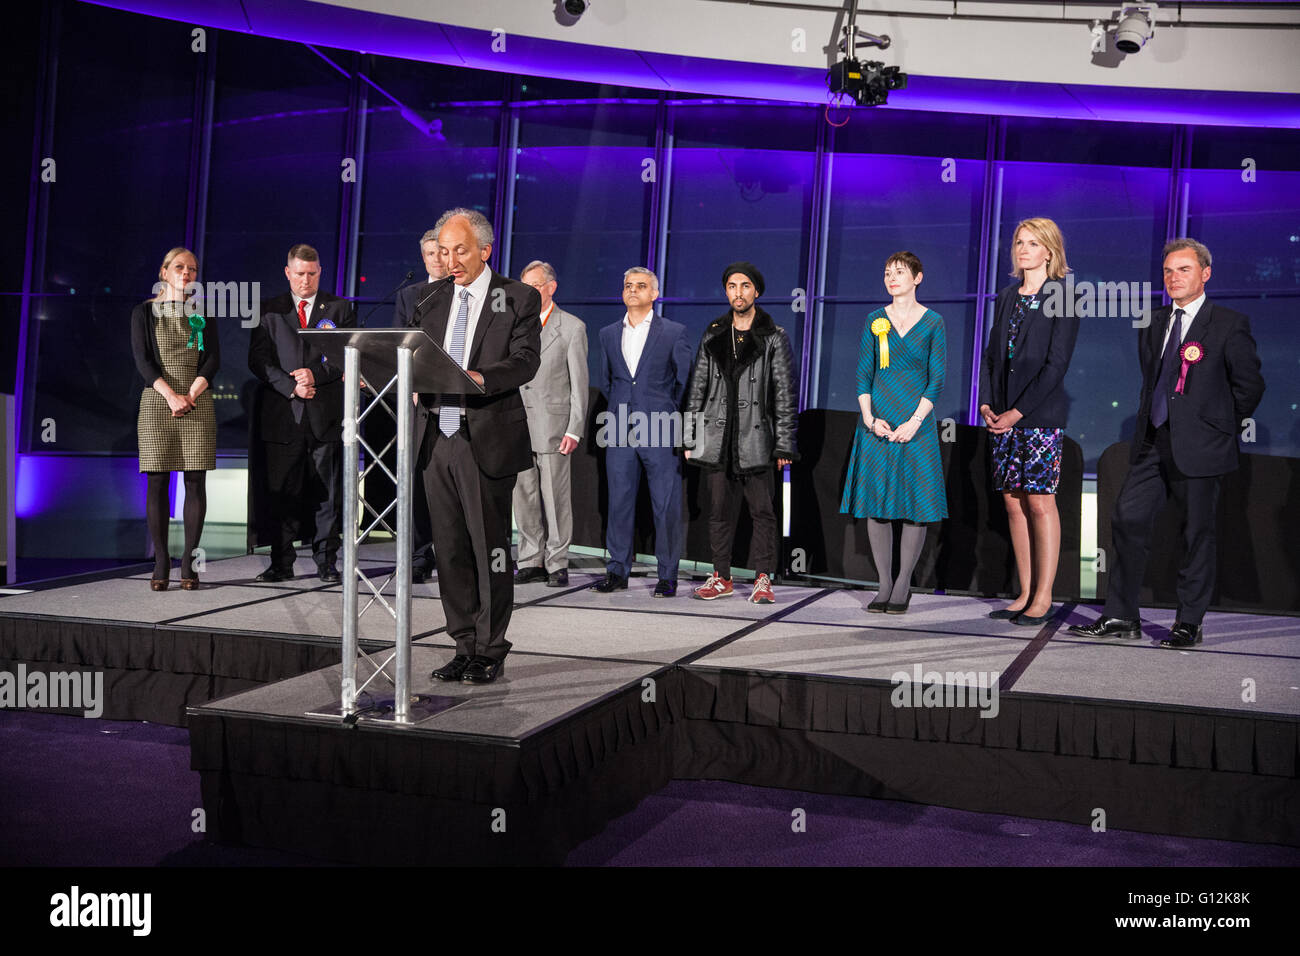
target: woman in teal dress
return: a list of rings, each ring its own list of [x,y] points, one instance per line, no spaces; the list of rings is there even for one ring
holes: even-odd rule
[[[948,518],[937,428],[931,412],[943,389],[946,364],[946,339],[942,316],[916,302],[916,290],[923,278],[921,260],[909,251],[891,255],[885,266],[885,284],[894,301],[867,316],[857,370],[857,390],[862,419],[856,431],[840,511],[867,520],[868,537],[881,588],[867,609],[872,612],[905,613],[910,603],[912,573],[924,542],[927,524]],[[903,522],[897,578],[893,575],[893,521]]]

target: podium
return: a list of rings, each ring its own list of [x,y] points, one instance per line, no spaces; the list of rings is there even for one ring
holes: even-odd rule
[[[376,718],[409,725],[413,708],[430,714],[460,702],[459,698],[412,697],[410,691],[411,599],[411,496],[424,490],[412,490],[413,455],[419,451],[411,447],[413,403],[411,393],[480,394],[484,392],[440,345],[419,328],[405,329],[312,329],[298,331],[320,349],[324,356],[344,369],[342,567],[343,605],[341,698],[337,715],[351,725],[363,714],[357,700],[368,684],[395,662],[394,697],[390,708],[380,701]],[[395,651],[359,688],[356,681],[359,620],[377,602],[394,619]],[[380,525],[392,533],[396,541],[396,568],[391,577],[378,585],[357,565],[358,545]],[[396,420],[396,436],[378,453],[360,436],[360,422],[381,407]],[[360,494],[361,481],[377,466],[394,482],[397,494],[382,512],[376,511]],[[381,460],[395,441],[397,448],[396,476]],[[360,397],[363,379],[375,398],[363,412]],[[396,577],[395,607],[383,596],[383,588]],[[359,609],[359,591],[362,584],[372,593],[368,602]],[[363,447],[370,457],[364,472],[359,467],[359,451]],[[363,507],[374,519],[360,531]],[[396,528],[386,520],[396,510]],[[384,400],[387,394],[393,399],[395,410]]]

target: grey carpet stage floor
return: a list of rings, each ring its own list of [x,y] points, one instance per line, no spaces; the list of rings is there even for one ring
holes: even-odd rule
[[[1184,652],[1159,648],[1174,612],[1149,611],[1142,641],[1090,641],[1067,634],[1068,624],[1093,619],[1097,609],[1067,605],[1043,628],[1022,628],[986,617],[1005,601],[916,593],[905,616],[867,614],[872,591],[777,585],[777,605],[750,605],[741,594],[714,602],[693,601],[686,576],[675,599],[654,599],[654,568],[639,566],[628,590],[603,596],[585,589],[604,573],[599,560],[574,556],[568,588],[518,585],[509,636],[514,644],[503,678],[489,686],[442,684],[429,675],[452,654],[436,582],[413,586],[412,693],[436,699],[439,710],[404,727],[364,714],[353,732],[322,712],[337,706],[340,681],[341,593],[317,580],[308,555],[300,553],[295,580],[269,585],[253,580],[268,562],[260,555],[208,562],[198,592],[149,592],[146,573],[0,596],[0,668],[103,669],[109,674],[105,715],[140,720],[139,698],[160,694],[138,672],[177,681],[174,724],[188,721],[211,820],[226,839],[376,863],[368,842],[319,844],[317,831],[292,828],[270,805],[370,818],[375,806],[337,802],[383,791],[384,812],[403,817],[434,801],[445,819],[475,819],[484,806],[523,805],[543,843],[494,844],[493,859],[554,859],[673,777],[708,777],[976,808],[1006,807],[1031,816],[1071,819],[1098,803],[1085,782],[1099,772],[1109,793],[1188,787],[1187,799],[1212,807],[1237,795],[1239,821],[1224,831],[1214,814],[1130,812],[1130,828],[1296,844],[1300,818],[1297,745],[1300,710],[1300,618],[1211,613],[1205,621],[1206,644]],[[899,673],[946,685],[980,674],[995,686],[1001,719],[983,720],[972,705],[941,703],[934,713],[903,712],[889,700]],[[392,651],[392,619],[376,604],[361,619],[363,681]],[[954,781],[990,775],[1039,775],[1045,782],[1022,801]],[[393,568],[392,545],[366,545],[362,568],[382,581]],[[431,831],[414,844],[459,860],[467,848]],[[388,765],[356,742],[383,740],[386,748],[432,747],[400,759],[383,747]],[[924,746],[927,779],[900,779],[895,769],[916,759]],[[392,696],[382,674],[367,688],[374,697]],[[1056,802],[1058,789],[1078,796],[1069,806]],[[1035,763],[1044,753],[1057,759],[1049,770]]]
[[[1006,603],[982,598],[916,594],[907,615],[867,614],[874,591],[777,586],[777,605],[753,605],[741,595],[711,602],[692,600],[687,579],[675,599],[653,599],[653,568],[639,565],[627,591],[604,595],[586,590],[601,574],[600,567],[574,568],[568,588],[550,588],[541,583],[516,586],[510,637],[514,644],[507,685],[521,681],[531,655],[888,681],[898,672],[981,672],[997,678],[999,690],[1098,701],[1160,704],[1263,715],[1300,715],[1300,618],[1210,612],[1205,621],[1206,643],[1182,652],[1157,646],[1173,622],[1173,610],[1145,611],[1143,641],[1092,641],[1068,634],[1067,625],[1093,619],[1096,608],[1068,606],[1044,628],[1023,628],[988,619],[987,612]],[[267,561],[256,554],[207,563],[199,592],[147,590],[147,573],[0,596],[0,619],[68,621],[330,643],[341,640],[341,588],[320,583],[304,551],[294,580],[267,585],[254,580]],[[436,580],[413,586],[412,636],[419,647],[450,648]],[[373,648],[392,643],[393,620],[376,603],[360,619],[360,638]],[[360,560],[365,571],[382,582],[393,569],[391,545],[365,545]],[[430,692],[432,663],[416,670],[415,692]],[[392,598],[396,585],[390,580],[382,593]],[[562,683],[563,669],[550,669]],[[1254,693],[1242,693],[1247,680]]]

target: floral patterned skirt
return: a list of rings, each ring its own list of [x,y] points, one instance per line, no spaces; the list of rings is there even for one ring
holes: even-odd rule
[[[1023,428],[1013,427],[1009,432],[991,436],[992,463],[994,488],[999,491],[1022,491],[1041,494],[1056,494],[1059,483],[1065,431],[1059,428]]]

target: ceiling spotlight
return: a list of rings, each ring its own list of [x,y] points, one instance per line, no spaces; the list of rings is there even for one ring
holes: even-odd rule
[[[1118,18],[1115,34],[1115,47],[1125,54],[1137,53],[1153,35],[1157,7],[1156,3],[1124,5]]]
[[[589,0],[563,0],[563,7],[566,13],[575,18],[580,17],[590,5]]]

